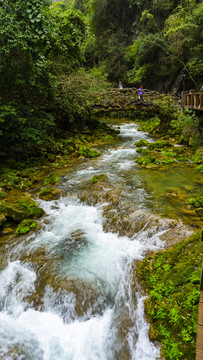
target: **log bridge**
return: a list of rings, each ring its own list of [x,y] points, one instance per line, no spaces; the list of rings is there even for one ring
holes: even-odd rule
[[[166,95],[158,93],[158,92],[145,89],[144,90],[145,93],[140,97],[138,93],[138,88],[125,88],[123,89],[108,89],[104,92],[99,92],[94,94],[94,98],[91,104],[89,109],[91,113],[106,113],[114,111],[124,111],[135,110],[141,108],[149,107],[153,106],[156,100],[166,97]],[[174,101],[174,97],[170,96],[171,100]],[[176,97],[176,103],[178,100]]]
[[[90,104],[89,111],[92,113],[106,113],[114,111],[126,111],[135,110],[141,108],[149,108],[156,104],[157,100],[167,98],[176,105],[182,107],[187,107],[194,110],[203,110],[203,92],[190,92],[188,91],[183,94],[181,98],[173,96],[169,94],[161,94],[155,91],[151,91],[147,89],[144,89],[144,94],[140,97],[138,93],[139,89],[135,88],[126,88],[122,89],[106,89],[106,91],[100,92],[95,92],[90,100],[91,106]]]

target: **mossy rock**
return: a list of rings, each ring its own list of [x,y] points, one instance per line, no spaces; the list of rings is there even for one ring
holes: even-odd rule
[[[44,188],[44,189],[40,191],[39,196],[42,199],[48,201],[52,200],[56,200],[59,199],[61,193],[58,189],[52,188]]]
[[[38,207],[37,203],[29,197],[23,197],[20,199],[15,203],[7,203],[5,202],[0,204],[0,210],[1,214],[5,216],[7,218],[13,219],[15,221],[19,221],[23,220],[27,218],[38,218],[44,215],[44,211],[42,208]]]
[[[34,221],[30,219],[24,219],[18,226],[16,230],[16,234],[18,235],[27,233],[32,230],[36,228],[37,227],[37,223]]]
[[[22,209],[25,209],[29,217],[38,218],[44,215],[45,212],[44,211],[42,208],[38,207],[37,203],[32,199],[29,197],[24,197],[20,199],[19,198],[18,202]]]
[[[144,157],[141,157],[137,159],[136,160],[137,163],[141,165],[145,165],[158,164],[160,163],[158,159],[157,159],[153,156],[148,156]]]
[[[91,181],[93,182],[91,183],[96,183],[100,181],[103,181],[107,179],[107,175],[103,174],[99,174],[101,175],[96,175],[92,177]]]
[[[175,159],[168,157],[170,158],[166,157],[162,157],[161,162],[164,164],[171,164],[175,162]]]
[[[51,162],[54,162],[56,158],[56,155],[49,153],[46,154],[48,160]]]
[[[195,208],[195,213],[196,213],[198,217],[202,218],[203,216],[203,208],[201,207],[196,209]]]
[[[97,157],[101,154],[99,152],[86,146],[84,146],[80,145],[78,148],[78,154],[81,156],[83,156],[87,158],[92,158]]]
[[[0,214],[0,227],[6,222],[6,218],[4,214]]]
[[[146,148],[138,148],[137,147],[136,152],[140,153],[144,155],[146,155],[150,154],[150,150]]]
[[[51,174],[45,177],[44,184],[45,185],[53,185],[59,183],[60,181],[59,177],[54,173]]]
[[[148,145],[150,143],[146,140],[142,139],[138,141],[135,143],[135,146],[139,147],[143,147]]]
[[[20,221],[28,217],[28,212],[18,204],[11,204],[5,203],[0,205],[0,210],[1,214],[5,216],[6,218],[10,218],[14,220],[15,221]]]
[[[172,146],[170,142],[171,141],[165,140],[159,140],[159,141],[152,143],[150,143],[147,145],[148,149],[153,150],[158,150],[163,149],[169,147],[171,147]]]

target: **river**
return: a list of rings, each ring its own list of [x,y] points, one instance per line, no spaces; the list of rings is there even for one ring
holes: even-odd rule
[[[116,122],[112,126],[120,126],[120,134],[117,140],[108,145],[100,146],[101,156],[95,159],[79,159],[61,173],[61,188],[63,195],[59,200],[47,202],[43,201],[39,202],[46,212],[46,217],[41,220],[42,227],[38,232],[28,236],[18,237],[5,245],[4,258],[5,263],[0,275],[0,359],[5,360],[148,360],[160,359],[160,349],[151,342],[148,334],[149,326],[144,317],[144,303],[145,297],[138,285],[134,285],[136,275],[135,266],[137,260],[142,260],[148,251],[155,251],[162,248],[169,242],[180,240],[192,232],[192,228],[185,223],[185,215],[180,212],[180,205],[170,201],[165,194],[168,189],[178,188],[185,192],[199,193],[198,174],[191,177],[191,170],[185,166],[179,167],[178,172],[175,167],[162,171],[142,169],[134,162],[139,155],[136,151],[135,142],[142,138],[154,141],[149,135],[138,131],[135,123]],[[93,176],[101,174],[108,176],[103,181],[93,184],[91,180]]]

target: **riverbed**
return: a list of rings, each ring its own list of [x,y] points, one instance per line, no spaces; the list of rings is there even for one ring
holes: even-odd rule
[[[155,141],[149,134],[138,131],[136,123],[119,120],[111,122],[111,127],[120,128],[120,133],[114,142],[97,147],[101,154],[99,158],[91,159],[82,158],[72,162],[70,166],[60,172],[60,187],[62,194],[59,200],[47,201],[38,200],[46,215],[41,221],[41,230],[30,235],[15,238],[5,244],[4,259],[0,261],[5,263],[0,276],[0,358],[6,360],[14,359],[21,360],[155,360],[160,358],[160,347],[151,342],[148,334],[149,326],[144,315],[144,304],[145,296],[139,286],[134,286],[132,279],[136,277],[135,262],[141,260],[151,251],[156,251],[188,237],[199,225],[197,218],[186,214],[182,209],[184,200],[202,193],[201,175],[189,165],[174,165],[161,169],[144,169],[136,163],[136,158],[140,156],[136,151],[135,142],[143,138],[151,142]],[[101,181],[93,183],[92,176],[105,175]],[[173,196],[180,193],[178,197]]]

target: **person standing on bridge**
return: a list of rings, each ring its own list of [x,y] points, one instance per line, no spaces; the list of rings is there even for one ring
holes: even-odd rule
[[[141,85],[138,91],[138,98],[141,99],[142,99],[143,95],[145,92],[142,85]]]
[[[119,81],[118,87],[119,89],[123,89],[123,86],[121,81]]]

